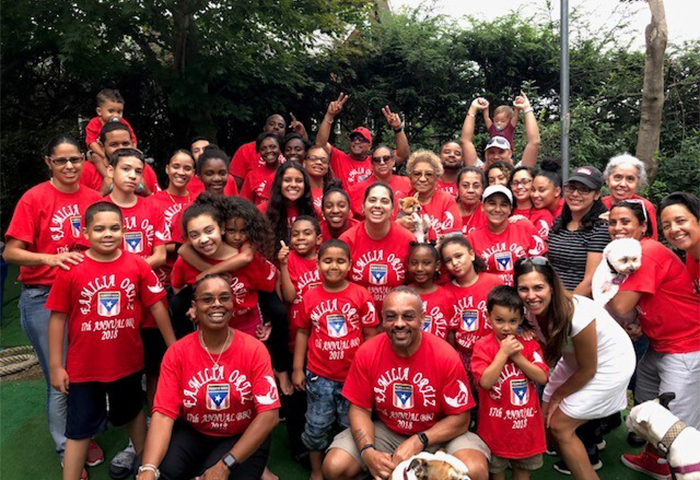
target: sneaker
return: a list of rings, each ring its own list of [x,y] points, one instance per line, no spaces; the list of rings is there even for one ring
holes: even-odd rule
[[[91,440],[88,449],[87,457],[86,462],[87,466],[92,467],[96,466],[104,462],[104,453],[101,447],[93,440]]]
[[[606,440],[603,438],[601,438],[599,442],[596,443],[596,448],[600,451],[604,450],[606,448],[607,444]]]
[[[124,479],[132,475],[135,461],[136,459],[136,453],[131,442],[128,447],[117,454],[111,461],[109,473],[111,478],[118,480]]]
[[[560,473],[567,475],[572,475],[570,470],[564,461],[565,460],[560,460],[553,465],[553,468]],[[600,470],[603,466],[602,462],[599,458],[597,454],[595,455],[589,455],[589,460],[595,472],[596,471]]]
[[[545,453],[550,456],[558,456],[558,454],[555,447],[547,445]]]
[[[645,445],[647,443],[645,439],[639,435],[634,432],[629,432],[627,439],[628,444],[629,444],[634,447],[641,447]]]
[[[622,464],[631,469],[642,473],[658,480],[667,480],[671,479],[671,473],[667,461],[645,450],[638,455],[630,454],[623,454],[621,457]]]

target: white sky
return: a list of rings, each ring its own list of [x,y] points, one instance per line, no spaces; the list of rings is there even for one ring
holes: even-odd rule
[[[490,20],[519,9],[526,15],[531,15],[539,12],[548,16],[551,8],[551,17],[558,19],[560,15],[560,0],[497,0],[493,2],[478,0],[390,0],[392,9],[397,10],[404,6],[415,7],[421,4],[434,5],[434,12],[459,18],[465,15],[470,15],[481,19]],[[622,3],[618,0],[569,0],[570,15],[575,9],[584,14],[594,29],[600,29],[602,35],[606,33],[626,15],[632,12],[630,19],[630,33],[633,37],[633,47],[644,49],[644,29],[652,17],[645,1],[626,2]],[[700,0],[664,0],[666,18],[669,34],[669,43],[681,44],[684,40],[700,39],[700,29],[697,25],[700,21]],[[576,33],[572,30],[569,34],[573,37]]]

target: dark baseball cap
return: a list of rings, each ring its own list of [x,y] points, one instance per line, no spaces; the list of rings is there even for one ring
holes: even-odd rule
[[[567,184],[571,182],[578,182],[594,190],[601,190],[604,183],[603,175],[595,166],[583,166],[576,169],[572,175],[568,178]]]

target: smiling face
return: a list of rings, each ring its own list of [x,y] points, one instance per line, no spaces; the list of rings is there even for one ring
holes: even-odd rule
[[[314,178],[323,178],[329,171],[330,158],[327,152],[322,148],[313,148],[309,150],[307,155],[303,162],[303,165],[308,175]]]
[[[551,210],[554,205],[558,202],[561,195],[561,188],[557,186],[557,188],[547,177],[541,176],[536,176],[533,181],[532,188],[531,198],[535,208],[539,209],[546,208]]]
[[[535,270],[517,277],[517,290],[520,297],[523,301],[528,311],[534,315],[542,315],[546,313],[552,300],[552,289],[542,274]]]
[[[277,134],[280,138],[284,135],[286,128],[286,122],[282,116],[276,114],[269,117],[268,118],[263,129],[264,132],[268,132]]]
[[[199,177],[206,190],[212,192],[220,194],[224,193],[225,186],[228,180],[228,169],[226,163],[223,159],[211,158],[202,165],[201,171]]]
[[[409,280],[419,285],[424,285],[432,282],[436,273],[439,268],[439,262],[435,257],[431,249],[424,247],[417,247],[412,249],[409,259],[407,269]]]
[[[531,174],[526,170],[520,170],[514,174],[513,179],[510,185],[512,193],[517,201],[525,202],[529,201],[531,196],[533,179]]]
[[[420,194],[428,194],[435,191],[437,182],[437,175],[434,167],[429,162],[419,161],[413,166],[413,170],[410,174],[411,185],[416,192]]]
[[[45,161],[51,172],[54,182],[57,182],[66,187],[72,187],[78,184],[82,171],[84,162],[84,158],[82,154],[75,145],[68,143],[61,143],[54,148],[50,157],[46,157]],[[58,164],[67,160],[63,166]]]
[[[239,216],[227,219],[225,227],[225,242],[229,245],[239,250],[243,244],[247,241],[247,226],[245,220]]]
[[[475,254],[473,250],[469,249],[464,245],[455,242],[451,242],[444,246],[442,250],[442,261],[450,274],[455,278],[459,280],[475,273],[474,266]]]
[[[346,253],[342,248],[335,247],[325,248],[322,254],[318,259],[318,264],[319,272],[327,286],[334,287],[343,283],[350,269],[351,265],[350,259]]]
[[[676,204],[666,207],[661,213],[661,227],[664,235],[668,242],[675,247],[684,251],[693,253],[698,251],[698,245],[700,245],[700,226],[697,218],[682,204]]]
[[[490,227],[501,227],[508,223],[507,222],[512,210],[512,205],[506,196],[500,193],[491,194],[486,200],[483,201],[483,209]]]
[[[363,203],[363,214],[367,222],[374,224],[384,224],[391,220],[392,211],[394,206],[388,190],[382,186],[374,187],[375,188],[370,187],[367,197]]]
[[[218,250],[222,243],[222,231],[220,226],[210,214],[203,214],[189,220],[187,224],[187,237],[194,249],[199,253],[205,257],[212,257]]]
[[[295,168],[289,168],[284,172],[281,185],[282,195],[285,199],[291,202],[294,202],[301,198],[304,192],[305,185],[304,184],[304,178],[303,173]]]
[[[600,196],[600,191],[594,190],[580,182],[572,181],[565,186],[565,201],[573,214],[585,215],[591,208],[593,204]]]
[[[630,238],[638,240],[642,239],[647,228],[647,223],[640,223],[638,218],[631,209],[623,207],[614,207],[610,213],[609,220],[609,232],[611,239]]]
[[[83,229],[83,235],[89,241],[91,250],[102,256],[110,256],[122,245],[123,229],[121,216],[114,212],[99,212],[94,215],[91,224]]]
[[[639,183],[638,169],[633,165],[628,163],[623,163],[614,168],[607,180],[611,195],[614,203],[631,198],[634,196]]]
[[[511,150],[503,149],[496,147],[492,147],[486,150],[484,155],[486,160],[486,166],[498,161],[503,161],[510,162],[512,152]]]
[[[184,153],[176,153],[171,159],[169,163],[166,167],[166,172],[168,176],[170,183],[177,188],[185,188],[187,185],[194,175],[195,171],[195,166],[192,157]]]
[[[395,159],[392,151],[385,147],[378,147],[372,154],[372,165],[373,173],[379,178],[387,178],[392,174],[395,163]]]
[[[499,168],[491,168],[487,174],[487,178],[489,186],[495,185],[499,185],[508,186],[508,173]]]
[[[114,188],[126,193],[133,193],[141,183],[144,169],[144,162],[138,158],[129,156],[119,158],[117,165],[108,167],[108,174],[113,180]]]
[[[515,335],[519,326],[522,322],[523,318],[519,312],[502,305],[494,305],[491,311],[488,315],[490,323],[493,329],[495,337],[500,341],[511,335]]]
[[[392,292],[386,296],[382,306],[383,328],[390,339],[394,349],[399,352],[405,352],[418,346],[421,339],[421,328],[424,316],[420,299],[414,295],[404,292]]]
[[[460,203],[465,206],[470,207],[480,203],[483,194],[484,188],[482,177],[479,173],[468,171],[461,175],[458,184],[458,188],[459,192],[458,197]]]
[[[463,152],[461,146],[456,142],[448,142],[442,146],[439,156],[445,170],[457,170],[463,166]]]
[[[350,153],[353,157],[363,159],[369,155],[370,150],[371,146],[370,142],[366,139],[359,133],[354,133],[350,138]]]
[[[332,192],[326,195],[325,195],[322,207],[323,211],[323,215],[327,223],[334,228],[339,228],[343,227],[350,214],[350,204],[346,197],[341,192]]]
[[[309,220],[297,220],[292,227],[290,237],[290,246],[296,253],[305,258],[314,253],[321,243],[321,236],[317,234],[314,226]]]
[[[260,144],[259,153],[261,157],[267,166],[275,166],[279,163],[280,149],[280,145],[278,139],[275,137],[266,137]]]
[[[207,330],[224,330],[229,328],[229,324],[233,307],[233,297],[230,284],[221,277],[207,279],[200,283],[194,295],[193,302],[193,306],[197,322],[202,329]]]
[[[284,155],[287,160],[292,161],[296,161],[301,163],[304,158],[306,154],[306,147],[302,139],[297,138],[293,138],[286,143],[284,149]]]

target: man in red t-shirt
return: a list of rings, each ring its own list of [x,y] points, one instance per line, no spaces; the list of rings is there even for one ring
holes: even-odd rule
[[[399,287],[388,293],[383,305],[384,332],[363,344],[357,352],[343,389],[343,395],[350,403],[349,418],[351,427],[340,433],[333,441],[324,462],[324,477],[330,479],[358,477],[364,470],[369,470],[373,478],[387,478],[399,463],[424,450],[434,452],[441,448],[466,463],[472,480],[485,480],[488,476],[487,464],[490,454],[488,447],[476,434],[469,432],[470,410],[475,404],[469,388],[466,372],[456,352],[443,340],[433,335],[423,334],[421,330],[424,318],[420,296],[410,287]]]
[[[366,127],[359,127],[350,132],[350,152],[346,153],[334,147],[328,142],[335,117],[341,112],[349,97],[341,93],[337,100],[330,103],[325,116],[318,130],[316,138],[316,145],[324,148],[330,154],[331,169],[335,177],[341,180],[344,189],[348,191],[350,187],[370,177],[373,173],[371,157],[369,153],[372,146],[372,135]],[[403,130],[403,124],[398,114],[392,113],[388,105],[381,109],[388,124],[394,131],[396,135],[396,150],[395,159],[396,165],[400,165],[409,155],[409,147],[407,138]]]
[[[230,162],[229,172],[235,179],[238,190],[240,191],[247,174],[259,166],[265,166],[256,148],[256,141],[252,141],[241,145],[236,151]],[[283,116],[279,114],[273,114],[267,118],[264,126],[262,130],[263,133],[275,133],[281,141],[282,138],[285,134],[287,126],[286,122]],[[308,139],[307,135],[302,136]]]

